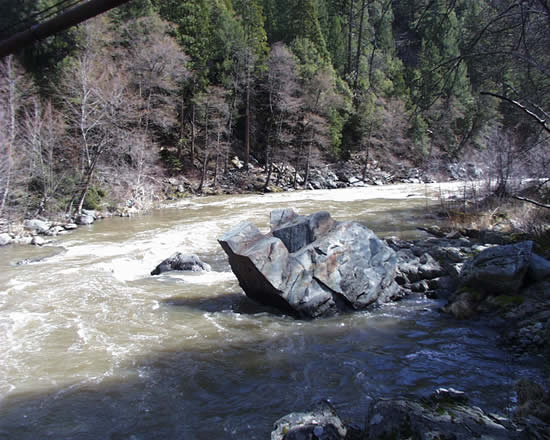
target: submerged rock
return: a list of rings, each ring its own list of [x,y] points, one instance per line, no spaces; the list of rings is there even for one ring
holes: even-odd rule
[[[169,271],[190,271],[195,272],[206,271],[210,271],[211,267],[206,263],[202,262],[198,256],[193,254],[183,254],[179,252],[162,261],[151,273],[151,275],[157,275]]]
[[[271,436],[271,440],[357,440],[361,439],[428,440],[454,440],[487,439],[511,440],[544,439],[549,427],[544,420],[546,409],[539,409],[545,398],[539,389],[535,389],[535,395],[530,401],[535,408],[525,409],[520,395],[521,408],[530,416],[526,419],[522,417],[512,419],[502,415],[490,414],[480,408],[469,403],[469,399],[463,392],[450,388],[440,388],[427,397],[406,397],[378,398],[370,405],[363,430],[356,425],[344,424],[330,404],[323,402],[310,411],[291,413],[276,421]],[[532,417],[535,410],[536,416]]]
[[[397,266],[395,252],[366,227],[356,222],[335,222],[328,212],[320,212],[307,216],[300,216],[291,209],[272,211],[271,216],[271,232],[263,235],[252,223],[241,223],[218,240],[228,257],[232,269],[246,294],[259,302],[277,307],[300,317],[311,318],[329,315],[339,311],[358,310],[374,304],[386,302],[401,295],[401,290],[394,280]]]

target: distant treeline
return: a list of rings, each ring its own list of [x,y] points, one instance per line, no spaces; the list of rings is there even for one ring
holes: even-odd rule
[[[549,165],[547,112],[550,107],[550,2],[543,0],[136,0],[3,60],[0,67],[0,216],[69,212],[130,199],[146,203],[162,176],[184,174],[200,178],[200,190],[227,171],[230,156],[238,155],[247,169],[250,163],[264,167],[267,187],[278,164],[292,164],[306,185],[311,166],[323,161],[376,160],[425,167],[456,160],[476,150],[503,185],[518,171],[548,178]],[[63,2],[52,0],[3,0],[0,34],[14,31],[13,25],[46,8],[58,9]]]

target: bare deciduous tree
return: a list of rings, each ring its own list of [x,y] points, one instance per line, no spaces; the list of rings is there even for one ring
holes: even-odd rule
[[[48,202],[55,196],[64,176],[69,171],[60,165],[59,161],[63,159],[59,153],[60,145],[64,129],[63,118],[53,107],[49,101],[42,105],[39,98],[35,96],[32,100],[32,106],[25,111],[22,127],[22,141],[26,148],[26,153],[28,160],[27,187],[31,186],[40,193],[40,198],[34,215],[42,214],[47,208]]]
[[[75,212],[81,212],[83,205],[97,166],[100,159],[108,148],[114,146],[114,136],[118,122],[119,110],[123,105],[128,82],[123,73],[107,56],[101,52],[101,45],[96,41],[99,30],[95,23],[87,25],[87,38],[83,50],[74,60],[72,64],[64,73],[63,82],[64,86],[60,93],[60,97],[64,103],[66,122],[74,132],[78,157],[79,182],[67,211],[72,211],[74,202],[76,204]]]
[[[4,212],[11,184],[13,168],[13,153],[16,136],[16,112],[18,105],[17,100],[16,87],[17,79],[14,66],[13,56],[9,55],[0,65],[0,130],[0,170],[0,216]]]
[[[202,170],[201,179],[198,190],[202,192],[207,181],[208,166],[212,156],[215,156],[215,169],[214,184],[217,184],[217,179],[220,159],[226,157],[228,153],[228,145],[227,138],[229,133],[228,122],[230,118],[230,107],[227,102],[227,94],[223,88],[214,86],[210,86],[205,92],[198,96],[196,102],[198,117],[198,124],[201,130],[202,146]]]
[[[302,101],[298,96],[298,80],[295,70],[296,66],[294,58],[288,48],[280,43],[273,45],[267,64],[267,70],[262,86],[266,99],[266,108],[267,120],[265,154],[266,178],[264,189],[268,189],[275,163],[284,159],[284,153],[288,153],[294,139],[295,130],[298,123],[298,112],[302,105]]]

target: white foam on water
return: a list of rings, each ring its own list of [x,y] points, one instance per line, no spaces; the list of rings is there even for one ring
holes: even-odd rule
[[[209,322],[217,329],[221,332],[226,333],[230,332],[229,331],[228,329],[224,327],[219,323],[217,317],[213,314],[208,312],[203,315],[205,319]]]
[[[7,287],[9,288],[6,292],[13,290],[14,291],[23,291],[30,287],[37,285],[37,283],[28,281],[23,281],[19,279],[15,278],[12,279],[7,282]]]
[[[232,281],[236,280],[235,275],[231,272],[221,272],[211,271],[209,272],[195,272],[197,273],[189,272],[166,272],[160,279],[164,278],[177,279],[189,284],[206,285],[218,285],[223,282]]]
[[[57,272],[64,275],[74,274],[81,270],[92,271],[102,271],[113,275],[117,280],[125,282],[149,277],[152,270],[162,261],[176,252],[201,254],[218,251],[220,247],[216,239],[228,229],[220,219],[190,224],[182,224],[167,230],[153,230],[138,234],[129,241],[118,243],[107,242],[90,244],[81,242],[70,242],[65,244],[67,250],[64,254],[53,257],[46,262],[53,265],[70,261],[73,266]],[[232,218],[231,223],[238,224],[238,219]]]
[[[325,201],[350,202],[373,199],[387,199],[391,200],[417,198],[426,198],[437,199],[440,193],[445,191],[454,193],[463,186],[464,182],[446,182],[433,184],[400,184],[379,186],[352,187],[337,189],[285,192],[256,195],[238,196],[221,200],[200,199],[175,203],[170,206],[180,209],[199,209],[206,203],[211,207],[222,207],[226,206],[234,208],[241,206],[256,206],[264,204],[278,204],[285,205],[301,201]],[[473,186],[474,183],[467,183]]]

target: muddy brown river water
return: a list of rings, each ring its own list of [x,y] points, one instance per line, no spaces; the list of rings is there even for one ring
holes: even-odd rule
[[[455,321],[437,313],[438,301],[416,298],[370,311],[308,322],[285,317],[250,301],[240,290],[216,238],[241,221],[251,221],[267,231],[270,209],[292,207],[304,214],[327,209],[336,219],[361,221],[381,236],[396,235],[406,238],[423,236],[415,226],[434,223],[425,216],[441,191],[452,191],[452,187],[437,185],[396,185],[392,186],[260,195],[194,198],[142,216],[106,219],[55,239],[45,247],[17,246],[0,248],[0,439],[144,440],[149,439],[267,439],[274,420],[293,410],[304,410],[322,398],[330,399],[344,418],[361,424],[371,398],[384,395],[428,393],[438,386],[451,386],[466,391],[477,405],[505,413],[514,404],[510,385],[520,375],[538,376],[537,359],[514,360],[495,345],[495,335],[480,323]],[[212,273],[167,273],[154,278],[148,274],[162,259],[177,251],[197,254],[213,267]],[[14,264],[25,258],[46,258],[20,267]]]

